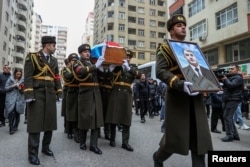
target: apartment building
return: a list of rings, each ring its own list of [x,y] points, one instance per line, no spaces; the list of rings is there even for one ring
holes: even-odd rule
[[[130,62],[137,65],[143,64],[150,61],[154,61],[156,56],[155,52],[158,44],[163,42],[167,32],[166,26],[167,14],[168,16],[167,7],[167,0],[101,0],[95,0],[95,6],[94,11],[95,15],[94,32],[93,38],[95,44],[105,41],[113,41],[118,43],[122,46],[133,51],[135,56]]]
[[[30,52],[38,52],[41,48],[41,40],[42,24],[42,19],[40,15],[36,13],[33,15],[32,32],[32,36],[31,40],[30,44],[31,42]]]
[[[66,59],[67,40],[67,36],[68,32],[67,27],[54,26],[48,25],[42,25],[42,31],[41,35],[43,36],[48,35],[57,37],[56,38],[56,50],[54,54],[58,61],[59,70],[60,70],[65,66],[64,61],[65,57]]]
[[[88,16],[87,16],[85,24],[84,31],[82,38],[82,43],[87,43],[91,45],[92,47],[93,45],[93,39],[94,23],[94,12],[89,12]]]
[[[27,54],[29,52],[31,36],[32,28],[31,23],[32,25],[33,5],[34,7],[33,0],[2,0],[0,3],[0,37],[1,35],[0,42],[0,68],[2,72],[3,65],[8,64],[12,69],[17,68],[23,68],[24,58]]]
[[[178,13],[184,14],[187,20],[187,27],[188,33],[186,39],[187,41],[191,41],[197,43],[200,47],[203,53],[209,64],[213,68],[223,68],[227,69],[230,64],[236,64],[241,66],[241,70],[244,78],[245,83],[250,83],[250,0],[240,0],[242,1],[234,0],[168,0],[168,10],[170,15]]]

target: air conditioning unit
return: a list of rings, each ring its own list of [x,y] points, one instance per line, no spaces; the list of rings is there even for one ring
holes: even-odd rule
[[[205,36],[201,36],[200,35],[199,40],[202,41],[206,40],[206,37]]]

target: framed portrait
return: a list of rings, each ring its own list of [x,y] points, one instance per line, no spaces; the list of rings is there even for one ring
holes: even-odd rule
[[[194,84],[193,85],[189,87],[191,92],[216,92],[222,89],[214,73],[211,69],[209,64],[207,62],[197,43],[182,41],[169,40],[171,39],[167,40],[167,41],[173,53],[176,58],[181,71],[186,81],[192,82]]]

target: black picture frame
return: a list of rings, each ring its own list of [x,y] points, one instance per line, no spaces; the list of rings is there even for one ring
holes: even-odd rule
[[[222,90],[222,89],[215,75],[207,61],[204,56],[200,48],[197,43],[184,41],[177,41],[169,39],[167,41],[176,59],[182,73],[186,81],[192,82],[194,84],[193,85],[189,87],[191,92],[216,92]]]

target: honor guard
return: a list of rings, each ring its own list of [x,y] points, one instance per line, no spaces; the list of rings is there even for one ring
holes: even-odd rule
[[[87,131],[91,128],[90,146],[90,150],[97,154],[102,154],[102,151],[98,148],[97,144],[98,138],[98,130],[103,124],[103,116],[101,96],[99,86],[97,75],[97,68],[99,68],[104,60],[101,56],[94,65],[90,61],[90,53],[91,49],[90,45],[86,44],[79,45],[78,51],[80,55],[80,61],[75,62],[73,66],[73,73],[75,77],[79,82],[78,105],[78,127],[80,130],[81,139],[80,144],[80,149],[85,150],[87,149],[86,143]]]
[[[130,133],[130,129],[132,117],[132,95],[131,84],[135,78],[139,77],[138,71],[132,67],[129,66],[130,59],[133,57],[133,52],[129,50],[127,50],[127,59],[125,59],[123,65],[121,66],[116,66],[114,70],[113,71],[113,78],[112,82],[113,86],[110,95],[108,103],[107,112],[105,122],[110,124],[111,126],[111,133],[110,146],[115,147],[116,145],[115,141],[116,133],[116,126],[120,124],[121,124],[123,128],[122,133],[122,148],[123,148],[129,151],[133,151],[133,149],[129,144]]]
[[[28,140],[28,158],[31,164],[39,165],[40,163],[38,156],[40,136],[40,132],[44,132],[43,140],[42,145],[42,153],[48,156],[53,156],[53,152],[50,148],[50,145],[52,137],[52,131],[57,129],[57,119],[56,98],[57,94],[60,98],[62,91],[59,73],[57,59],[51,55],[56,51],[56,38],[52,36],[43,36],[41,41],[42,45],[42,49],[36,53],[30,53],[26,56],[25,60],[24,71],[24,82],[25,88],[24,93],[27,104],[27,114],[28,120],[27,124]]]

